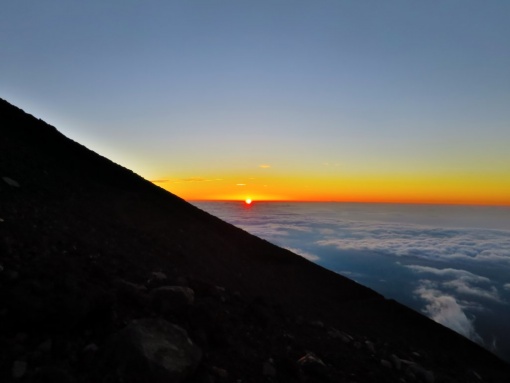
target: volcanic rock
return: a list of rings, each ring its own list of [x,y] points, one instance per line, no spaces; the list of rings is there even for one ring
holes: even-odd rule
[[[152,306],[153,306],[155,310],[163,314],[171,312],[176,312],[180,311],[184,308],[192,305],[194,301],[194,292],[190,287],[176,286],[162,286],[151,291]]]
[[[189,338],[185,330],[162,319],[152,319],[148,318],[134,321],[111,339],[105,347],[103,362],[109,368],[114,368],[117,373],[117,378],[125,382],[140,382],[144,381],[158,383],[181,382],[194,372],[200,361],[202,352]]]

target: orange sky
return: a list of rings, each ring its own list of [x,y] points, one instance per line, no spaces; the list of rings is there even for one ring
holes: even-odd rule
[[[362,176],[328,177],[318,175],[298,176],[275,176],[267,175],[256,177],[245,177],[233,176],[209,178],[165,179],[153,180],[154,183],[187,200],[243,200],[249,198],[255,201],[270,200],[301,201],[377,202],[403,203],[467,204],[488,205],[510,205],[510,177],[501,174],[483,175],[461,174],[457,175],[447,174],[434,176],[430,175],[413,176],[409,175]]]

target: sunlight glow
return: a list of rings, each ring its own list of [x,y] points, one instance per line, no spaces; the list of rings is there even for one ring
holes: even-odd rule
[[[418,175],[398,174],[388,174],[384,176],[368,174],[350,175],[328,175],[303,172],[303,174],[279,174],[264,176],[255,174],[239,175],[217,174],[205,175],[204,179],[213,179],[215,182],[188,182],[198,178],[183,174],[179,178],[183,182],[160,182],[168,178],[164,175],[156,175],[155,183],[186,200],[225,200],[240,201],[249,206],[248,200],[252,201],[315,201],[401,203],[451,204],[510,205],[510,178],[507,173],[481,174],[422,174]],[[240,178],[253,178],[242,195],[234,180]]]

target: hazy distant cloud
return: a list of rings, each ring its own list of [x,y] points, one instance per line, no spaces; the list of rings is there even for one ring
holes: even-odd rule
[[[503,285],[504,289],[509,290],[510,290],[510,283],[507,283]]]
[[[320,260],[320,257],[311,253],[296,248],[286,247],[286,249],[311,261],[315,261],[313,262]]]
[[[477,275],[465,270],[449,268],[440,269],[426,266],[416,265],[407,265],[406,267],[418,273],[427,273],[447,280],[440,281],[442,287],[463,295],[470,295],[474,297],[491,300],[497,302],[502,303],[502,300],[496,287],[492,285],[491,281],[489,278]]]
[[[423,273],[428,273],[433,274],[437,276],[443,276],[461,278],[468,280],[476,281],[481,282],[490,282],[490,279],[482,276],[477,275],[465,270],[450,268],[446,268],[440,269],[426,266],[416,265],[408,265],[404,266],[416,272]]]
[[[353,250],[377,252],[395,256],[433,260],[459,260],[479,262],[489,261],[510,264],[510,236],[508,232],[499,230],[451,229],[430,228],[417,225],[407,225],[371,222],[366,223],[354,222],[341,222],[333,235],[325,235],[325,239],[315,242],[321,246],[334,246],[341,250]]]
[[[497,289],[495,286],[488,286],[485,288],[470,285],[467,281],[460,279],[454,280],[443,283],[443,286],[448,287],[454,289],[457,293],[461,294],[470,295],[480,298],[488,299],[497,302],[502,302],[501,298]]]
[[[321,228],[323,229],[319,229],[319,233],[324,236],[329,235],[333,235],[335,234],[335,230],[328,228]]]
[[[246,184],[244,183],[240,183],[236,184],[236,186],[246,186]]]
[[[296,231],[304,233],[312,232],[309,227],[300,225],[285,224],[269,223],[262,223],[256,226],[244,225],[243,222],[236,222],[235,225],[255,235],[266,239],[272,241],[279,237],[284,236],[288,236],[290,233],[290,231]]]
[[[209,180],[204,178],[198,177],[194,177],[190,178],[187,178],[181,179],[178,181],[185,182],[202,182],[211,181]]]
[[[425,279],[419,287],[414,292],[427,302],[423,312],[433,320],[457,332],[478,343],[483,344],[483,340],[475,330],[474,326],[473,319],[468,318],[459,302],[452,296],[444,293],[436,289],[434,283]]]
[[[460,229],[438,228],[407,223],[378,222],[373,220],[367,221],[351,221],[335,215],[307,216],[297,211],[293,213],[264,215],[260,222],[251,218],[245,221],[230,221],[236,225],[242,225],[245,230],[270,240],[287,230],[315,231],[316,236],[309,239],[319,246],[334,247],[342,251],[372,252],[405,259],[407,261],[415,259],[447,263],[455,261],[478,263],[485,262],[500,264],[505,267],[510,266],[510,232],[501,230],[475,229]],[[435,273],[455,273],[446,269]],[[273,228],[277,232],[270,232]],[[463,277],[468,276],[464,273]]]
[[[271,165],[267,164],[263,164],[259,165],[259,169],[260,168],[266,169],[271,167]]]

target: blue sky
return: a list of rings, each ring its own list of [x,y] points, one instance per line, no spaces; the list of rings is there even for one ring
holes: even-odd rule
[[[258,165],[269,163],[276,179],[291,175],[303,178],[324,173],[325,179],[348,181],[349,175],[387,174],[390,178],[444,173],[464,177],[472,173],[479,184],[483,174],[493,173],[495,181],[487,182],[493,190],[510,190],[510,156],[507,149],[510,138],[510,22],[510,4],[506,1],[313,1],[57,1],[33,2],[5,1],[0,19],[0,96],[54,125],[65,134],[150,179],[255,178]],[[342,169],[325,172],[323,164],[338,164]]]

